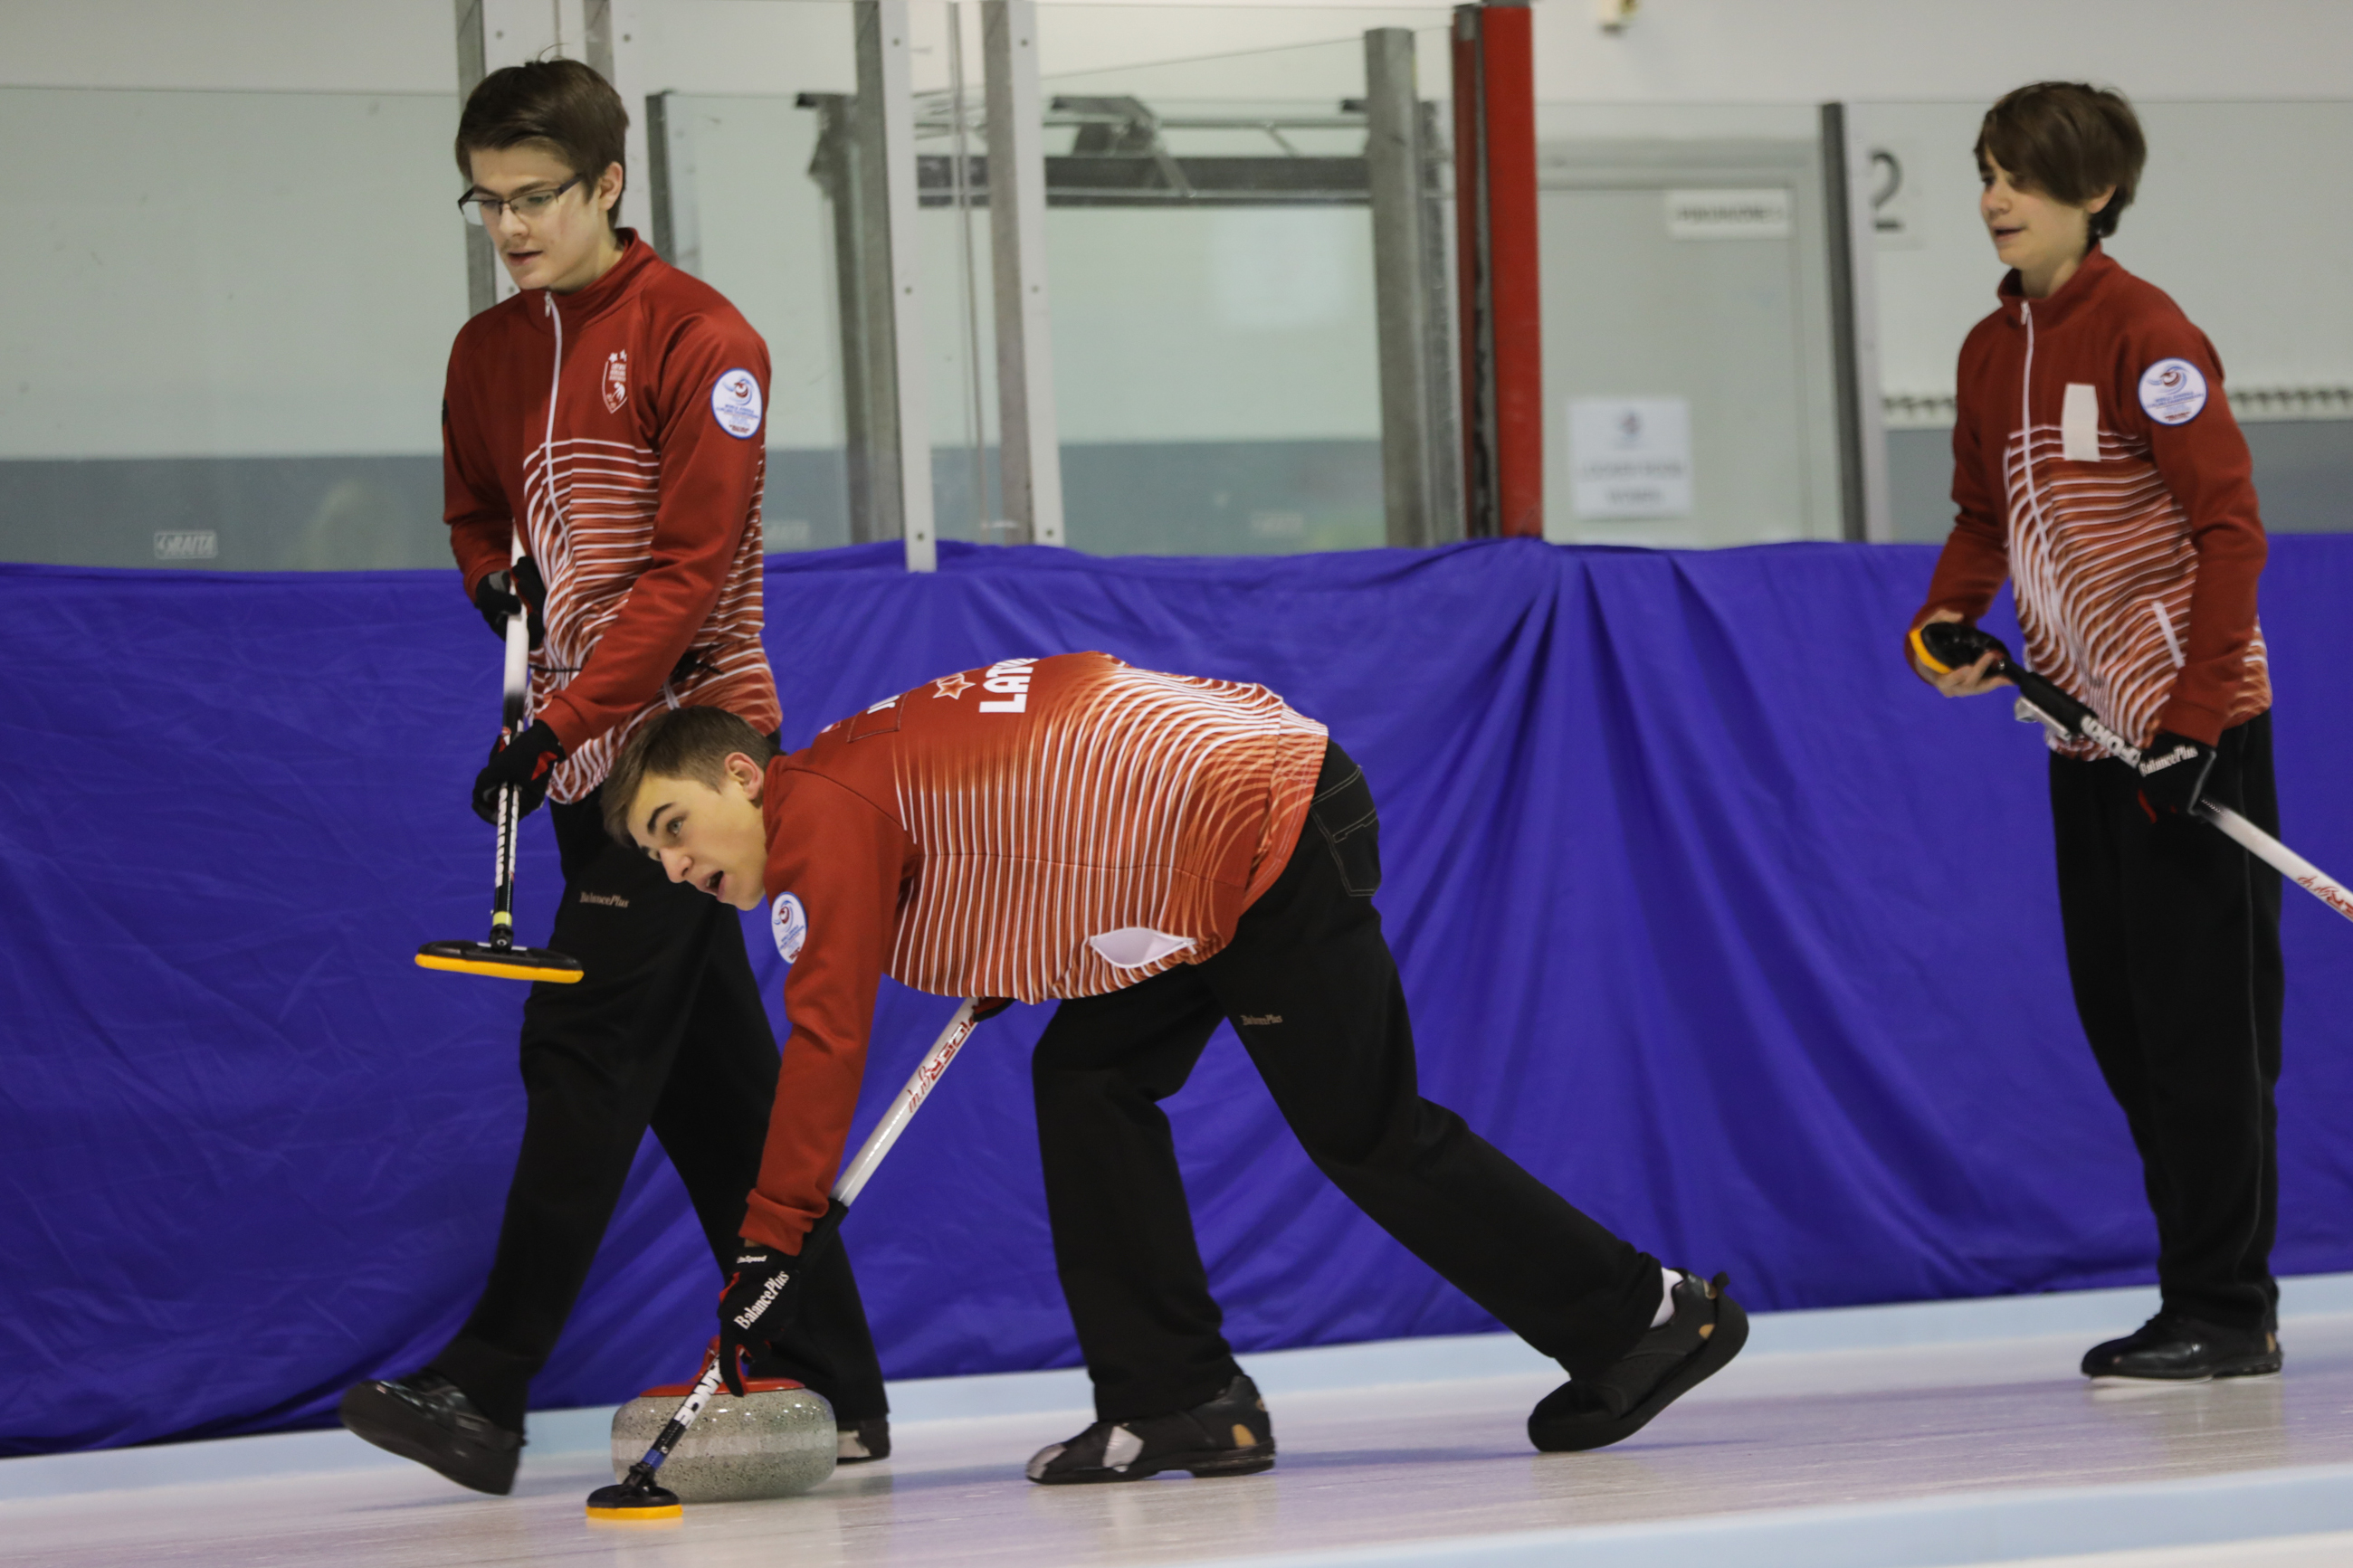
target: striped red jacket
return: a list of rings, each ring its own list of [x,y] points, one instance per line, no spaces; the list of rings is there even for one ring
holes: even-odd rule
[[[2001,285],[1999,309],[1973,328],[1960,353],[1953,496],[1958,513],[1916,623],[1947,607],[1974,620],[1988,608],[2005,575],[2013,581],[2029,665],[2090,705],[2109,727],[2142,744],[2161,728],[2212,743],[2222,730],[2263,712],[2271,702],[2265,651],[2257,617],[2257,581],[2267,552],[2247,447],[2225,401],[2221,366],[2211,343],[2166,294],[2118,266],[2095,244],[2078,271],[2049,300],[2024,300],[2013,271]],[[2081,742],[2058,748],[2081,756],[2100,754]]]
[[[598,785],[635,724],[664,705],[714,705],[738,713],[766,733],[780,722],[774,685],[761,646],[763,427],[770,364],[764,342],[713,289],[666,264],[627,229],[622,257],[601,279],[573,295],[527,291],[476,315],[460,330],[450,355],[444,405],[445,514],[469,597],[484,576],[508,564],[513,519],[523,519],[526,548],[547,583],[545,645],[533,656],[532,711],[552,726],[568,753],[550,782],[554,799],[576,802]]]
[[[763,1166],[743,1234],[792,1250],[824,1208],[855,1107],[881,974],[935,994],[1041,1000],[1103,994],[1220,952],[1245,910],[1280,876],[1299,839],[1327,742],[1326,731],[1265,688],[1135,669],[1100,652],[1015,659],[941,678],[828,727],[806,749],[771,763],[764,785],[772,931],[791,969],[784,992],[790,1026]]]

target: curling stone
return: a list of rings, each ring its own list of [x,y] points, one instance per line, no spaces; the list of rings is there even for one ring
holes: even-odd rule
[[[793,1380],[747,1378],[740,1399],[722,1386],[658,1472],[659,1484],[687,1503],[781,1498],[803,1493],[827,1479],[835,1468],[839,1442],[834,1411],[826,1398]],[[610,1432],[615,1480],[620,1481],[646,1452],[693,1384],[684,1383],[651,1388],[617,1410]]]

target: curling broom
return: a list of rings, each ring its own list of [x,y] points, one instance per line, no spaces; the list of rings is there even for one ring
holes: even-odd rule
[[[2141,752],[2100,721],[2089,707],[2073,698],[2046,678],[2017,666],[1999,638],[1959,622],[1936,622],[1915,627],[1910,635],[1911,647],[1926,667],[1941,675],[1967,667],[1989,652],[1996,657],[1989,673],[2013,684],[2021,693],[2021,718],[2035,718],[2062,738],[2087,740],[2137,770],[2142,760]],[[2191,812],[2341,915],[2353,920],[2353,892],[2225,805],[2201,797]]]
[[[831,1241],[849,1208],[978,1024],[1009,1005],[1004,1000],[973,998],[963,1002],[832,1189],[828,1210],[806,1236],[799,1256],[805,1260]],[[633,1464],[623,1480],[594,1490],[586,1501],[588,1520],[600,1523],[660,1523],[682,1517],[682,1506],[676,1493],[655,1484],[655,1475],[724,1381],[723,1365],[715,1355],[642,1458]]]
[[[513,941],[512,899],[515,869],[515,845],[520,805],[518,789],[510,785],[501,791],[498,813],[494,901],[488,942],[443,941],[426,943],[419,948],[415,961],[422,968],[501,978],[573,984],[584,977],[577,960],[554,951],[519,946]],[[529,646],[527,614],[517,587],[518,611],[509,618],[506,633],[502,700],[502,731],[510,742],[522,731],[527,690]],[[521,561],[522,546],[518,533],[511,560]]]

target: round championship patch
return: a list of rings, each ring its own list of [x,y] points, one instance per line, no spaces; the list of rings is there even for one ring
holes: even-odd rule
[[[737,368],[723,373],[716,381],[711,393],[711,405],[717,423],[733,437],[748,440],[759,431],[763,414],[763,400],[756,378],[747,370]]]
[[[2208,385],[2199,368],[2182,358],[2164,358],[2148,367],[2138,380],[2138,399],[2148,416],[2162,425],[2177,426],[2188,423],[2200,414],[2208,399]]]
[[[786,963],[794,963],[802,950],[807,932],[807,921],[805,908],[797,896],[788,891],[777,896],[771,905],[772,933],[780,955]]]

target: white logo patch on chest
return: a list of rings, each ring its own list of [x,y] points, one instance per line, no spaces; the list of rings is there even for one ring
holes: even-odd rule
[[[795,962],[804,946],[807,931],[807,919],[802,901],[793,893],[787,891],[778,895],[771,905],[772,933],[781,958],[787,963]]]
[[[609,413],[617,413],[627,401],[628,394],[628,353],[626,350],[617,350],[609,354],[604,369],[601,384],[604,404]]]
[[[2062,417],[2063,457],[2063,460],[2099,462],[2097,388],[2090,384],[2070,383],[2064,386]]]
[[[2149,366],[2138,380],[2138,397],[2146,414],[2159,424],[2175,426],[2189,422],[2200,413],[2208,401],[2208,386],[2202,373],[2187,360],[2175,357],[2161,360]]]
[[[763,401],[757,380],[748,370],[738,368],[723,372],[713,384],[710,402],[716,423],[730,436],[739,439],[749,439],[759,431],[763,414]]]

